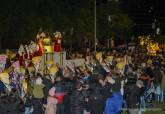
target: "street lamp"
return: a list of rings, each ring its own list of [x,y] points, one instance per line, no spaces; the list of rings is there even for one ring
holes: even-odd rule
[[[97,33],[96,34],[97,31],[97,20],[96,15],[97,17],[96,10],[96,0],[95,0],[94,5],[94,50],[96,54],[96,47]]]
[[[72,47],[70,47],[72,51],[73,47],[73,40],[72,42],[73,38],[73,34],[74,30],[73,26],[70,30],[70,34],[72,38],[71,39],[70,46]]]

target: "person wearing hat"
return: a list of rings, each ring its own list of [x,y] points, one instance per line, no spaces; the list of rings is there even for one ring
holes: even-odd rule
[[[49,74],[45,75],[42,79],[43,79],[43,83],[45,86],[44,91],[45,99],[47,99],[47,98],[49,94],[48,95],[49,89],[51,89],[53,85],[51,78]]]
[[[65,86],[62,80],[61,76],[56,76],[56,81],[54,85],[54,86],[56,89],[56,94],[55,95],[57,99],[57,114],[64,114],[64,102],[63,102],[65,94]]]
[[[140,106],[140,98],[143,92],[143,89],[144,85],[142,81],[140,80],[138,80],[135,85],[128,87],[130,88],[126,88],[125,93],[126,100],[128,108],[129,114],[139,114],[137,113],[141,110],[139,110]]]
[[[121,83],[120,74],[117,73],[119,72],[114,72],[113,71],[112,76],[107,76],[106,78],[108,86],[109,84],[108,90],[107,92],[111,93],[106,100],[105,110],[104,113],[107,114],[117,114],[121,112],[122,105],[123,101],[123,97],[120,91],[121,87]]]
[[[40,99],[44,97],[44,95],[43,90],[44,86],[42,82],[43,80],[42,81],[41,77],[38,77],[35,81],[34,85],[33,89],[34,87],[33,92],[33,97],[36,98]]]
[[[82,89],[82,83],[80,82],[76,82],[75,85],[75,89],[71,95],[70,98],[70,114],[83,114],[84,110],[85,102],[85,98],[82,92],[83,87]]]
[[[43,78],[43,83],[45,86],[44,91],[45,99],[47,99],[48,95],[49,88],[50,90],[52,88],[54,83],[55,83],[55,77],[57,70],[57,68],[54,64],[53,66],[53,62],[49,61],[47,61],[46,64],[47,64],[47,68],[48,72],[47,71],[48,75],[47,73]]]
[[[57,100],[55,96],[55,87],[53,87],[49,90],[48,94],[49,92],[48,100],[47,98],[47,103],[45,107],[46,109],[45,110],[45,114],[56,114],[57,108]]]
[[[104,114],[120,114],[121,112],[122,105],[123,101],[123,97],[120,92],[113,92],[115,93],[111,93],[113,94],[107,99],[105,109]]]
[[[41,61],[41,56],[35,56],[37,57],[33,57],[32,61],[34,69],[35,69],[35,73],[38,73],[40,67]]]
[[[95,79],[93,78],[89,84],[89,89],[90,91],[88,100],[87,104],[88,102],[87,108],[87,112],[89,109],[90,114],[103,114],[105,104],[103,94],[101,90],[102,90],[102,86],[103,85],[99,84],[99,78],[96,77]],[[97,106],[97,110],[96,108]]]
[[[43,88],[44,90],[44,85],[43,85],[41,77],[38,77],[35,81],[35,82],[33,86],[33,98],[32,102],[33,106],[34,109],[33,114],[44,114],[44,112],[42,108],[43,108],[42,102],[44,97],[44,93]]]

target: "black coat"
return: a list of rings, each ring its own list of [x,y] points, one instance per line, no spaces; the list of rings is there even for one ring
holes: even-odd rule
[[[149,67],[147,67],[144,71],[146,74],[150,76],[150,78],[154,78],[155,77],[154,74],[153,70]]]
[[[64,110],[65,114],[70,114],[70,96],[68,94],[64,96],[63,105],[64,103]]]
[[[0,114],[18,114],[23,113],[21,111],[23,110],[21,109],[20,108],[19,100],[15,99],[17,98],[12,98],[9,96],[8,96],[1,99],[0,97]]]
[[[49,89],[51,89],[53,85],[51,81],[49,81],[51,80],[44,77],[43,80],[43,84],[45,85],[44,92],[45,97],[47,100],[48,94]]]
[[[140,102],[140,97],[143,93],[143,89],[136,86],[137,85],[131,85],[133,86],[129,86],[125,88],[125,96],[128,107],[129,108],[139,108]]]
[[[75,90],[70,97],[70,114],[83,114],[85,102],[85,99],[82,93],[82,92]]]
[[[32,103],[34,110],[33,109],[33,114],[44,114],[43,108],[42,104],[43,106],[42,101],[42,99],[32,99]]]
[[[103,114],[105,104],[105,100],[102,94],[102,89],[101,85],[96,82],[92,82],[91,84],[90,82],[90,91],[89,95],[88,99],[89,97],[87,108],[90,113],[91,114]]]
[[[74,81],[71,80],[67,78],[64,78],[63,81],[65,88],[65,92],[70,93],[74,90]]]
[[[90,114],[103,114],[104,108],[104,100],[101,94],[93,93],[91,95],[90,93],[89,100],[89,108]]]
[[[163,78],[161,77],[163,77],[159,69],[155,69],[154,72],[155,81],[154,79],[155,84],[154,82],[155,85],[160,85]]]
[[[106,83],[106,84],[101,90],[101,92],[104,98],[104,102],[105,101],[110,97],[108,96],[111,96],[113,91],[112,88],[112,84],[108,83]]]

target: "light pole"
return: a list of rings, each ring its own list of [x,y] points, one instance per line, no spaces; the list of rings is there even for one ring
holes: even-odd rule
[[[74,29],[73,26],[70,30],[70,34],[72,38],[70,44],[71,42],[71,51],[73,48],[73,40],[72,42],[73,36]]]
[[[94,50],[96,54],[96,47],[97,33],[96,34],[97,31],[97,20],[96,15],[97,17],[96,10],[96,0],[94,2]]]

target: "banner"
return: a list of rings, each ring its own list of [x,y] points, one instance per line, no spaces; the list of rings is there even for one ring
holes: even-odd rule
[[[66,59],[66,52],[55,52],[53,56],[53,58],[54,62],[59,64],[60,66],[64,66],[64,62]]]
[[[61,66],[65,65],[64,64],[65,59],[66,61],[66,52],[56,52],[54,53],[47,53],[43,54],[43,55],[41,59],[41,64],[45,64],[45,61],[53,61],[55,65],[56,63],[59,64]]]
[[[5,68],[7,56],[5,55],[0,55],[0,74]]]
[[[75,67],[84,66],[85,66],[85,59],[76,59],[72,60],[66,60],[64,64],[65,66],[69,63],[74,63]]]
[[[65,63],[66,67],[67,65],[73,72],[75,68],[75,63],[72,61],[66,61]]]

